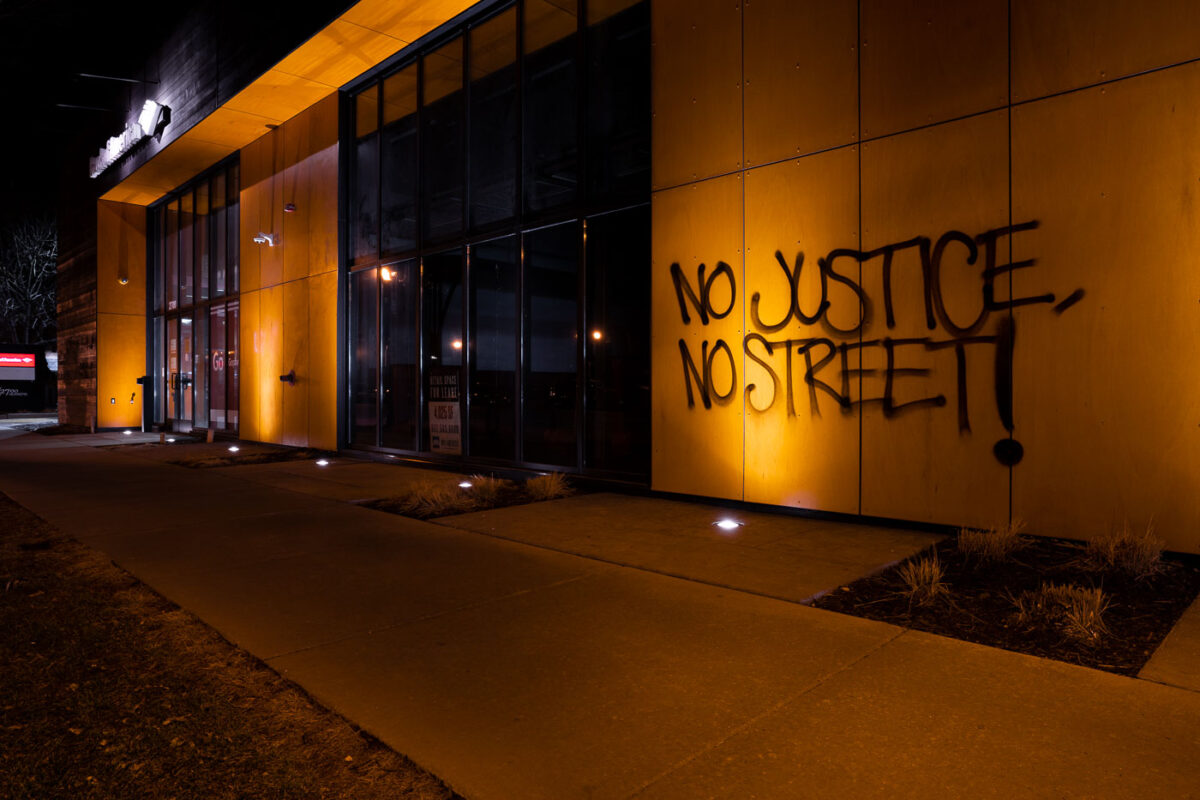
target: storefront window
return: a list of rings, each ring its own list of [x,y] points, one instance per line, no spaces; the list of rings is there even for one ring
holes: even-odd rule
[[[345,178],[347,224],[347,427],[344,435],[351,443],[447,458],[638,477],[648,474],[649,386],[649,0],[590,0],[585,20],[575,2],[518,0],[468,22],[361,85],[344,106],[355,138]]]
[[[238,209],[238,173],[236,163],[228,163],[211,170],[167,197],[148,212],[151,234],[154,238],[148,290],[154,312],[151,328],[153,339],[148,348],[149,370],[154,384],[146,391],[154,398],[146,412],[152,423],[182,432],[196,427],[216,430],[237,429],[238,373],[237,369]]]

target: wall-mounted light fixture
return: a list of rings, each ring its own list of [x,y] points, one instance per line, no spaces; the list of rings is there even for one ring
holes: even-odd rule
[[[258,244],[268,244],[268,246],[273,247],[278,244],[278,234],[261,232],[253,237],[253,241]]]
[[[291,202],[287,202],[282,210],[286,213],[293,213],[297,210],[295,204]]]
[[[280,381],[294,386],[296,382],[296,378],[295,369],[289,371],[289,373],[279,376]]]

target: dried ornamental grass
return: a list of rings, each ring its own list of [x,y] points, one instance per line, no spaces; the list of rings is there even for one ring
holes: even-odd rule
[[[425,480],[411,486],[404,494],[388,499],[385,503],[399,513],[421,519],[467,512],[473,510],[478,506],[474,496],[458,487],[439,482]]]
[[[569,485],[564,475],[560,473],[549,473],[536,476],[525,481],[523,488],[530,500],[535,501],[549,500],[569,496],[574,491]]]
[[[1056,627],[1069,638],[1088,643],[1096,643],[1109,632],[1102,615],[1109,605],[1109,599],[1101,589],[1080,587],[1076,585],[1057,585],[1046,583],[1037,590],[1024,592],[1014,600],[1017,610],[1018,622],[1045,627]]]
[[[932,603],[941,596],[949,594],[949,589],[943,581],[944,570],[935,552],[933,555],[903,564],[898,571],[898,575],[906,586],[902,593],[908,596],[910,602],[925,605]]]
[[[477,474],[471,476],[468,480],[471,484],[468,490],[480,508],[492,508],[499,504],[503,494],[512,488],[512,482],[491,476]]]
[[[1158,572],[1162,567],[1163,542],[1154,535],[1155,526],[1152,519],[1143,533],[1134,533],[1126,522],[1119,532],[1111,530],[1106,534],[1089,541],[1084,558],[1087,563],[1097,569],[1122,573],[1137,579],[1146,578]]]
[[[958,550],[966,557],[982,562],[997,562],[1005,560],[1026,545],[1027,540],[1021,534],[1025,526],[1022,520],[1012,520],[1006,525],[994,526],[985,530],[980,530],[964,528],[960,529],[957,540]]]

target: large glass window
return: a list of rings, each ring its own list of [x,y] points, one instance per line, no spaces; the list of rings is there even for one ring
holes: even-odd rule
[[[469,385],[470,455],[512,461],[516,455],[515,445],[516,401],[518,358],[518,316],[517,291],[518,259],[516,237],[510,237],[477,245],[472,248],[469,264],[470,286],[470,381]]]
[[[524,425],[524,455],[527,462],[560,466],[576,466],[576,408],[578,365],[578,261],[580,240],[578,223],[573,222],[526,234],[525,290],[526,340]]]
[[[147,388],[147,416],[155,424],[184,432],[195,427],[216,430],[237,429],[238,355],[238,172],[236,163],[226,163],[206,173],[166,197],[147,212],[152,236],[149,299],[153,313],[148,358],[152,386]]]
[[[418,48],[347,96],[346,124],[355,134],[345,177],[347,208],[347,425],[344,435],[351,443],[448,458],[638,477],[648,473],[649,391],[649,0],[518,0],[490,10]]]

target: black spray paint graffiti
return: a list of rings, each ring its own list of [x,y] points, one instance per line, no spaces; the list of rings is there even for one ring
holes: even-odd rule
[[[813,308],[805,310],[801,302],[801,277],[806,266],[803,252],[790,265],[780,250],[774,253],[790,298],[788,310],[779,321],[764,320],[760,313],[760,292],[750,296],[749,319],[757,330],[743,336],[742,353],[765,371],[772,382],[771,400],[761,409],[753,403],[757,385],[749,382],[744,389],[744,401],[753,413],[767,413],[782,395],[789,417],[797,414],[792,360],[802,357],[810,410],[820,416],[820,397],[829,397],[844,414],[859,406],[879,406],[886,419],[919,407],[945,407],[949,402],[943,393],[898,403],[895,392],[897,377],[930,375],[930,369],[902,365],[900,361],[909,347],[927,351],[954,350],[956,370],[956,409],[960,434],[971,431],[967,374],[968,353],[989,345],[992,349],[996,411],[1008,437],[997,442],[992,450],[999,462],[1013,466],[1023,458],[1023,448],[1013,437],[1012,368],[1016,329],[1013,309],[1051,303],[1057,315],[1084,298],[1084,290],[1077,289],[1055,305],[1054,293],[997,299],[996,279],[1036,265],[1035,259],[999,263],[1000,243],[1007,237],[1037,228],[1036,220],[986,231],[973,237],[960,231],[948,231],[936,240],[921,236],[868,251],[834,249],[816,263],[820,294]],[[943,328],[950,338],[917,337],[861,339],[861,334],[876,312],[867,291],[840,264],[881,269],[884,320],[888,330],[897,327],[892,288],[897,254],[915,249],[919,257],[924,326],[931,331]],[[682,337],[679,344],[688,406],[694,409],[697,394],[704,408],[732,403],[738,384],[736,363],[731,346],[721,338],[702,341],[698,363]],[[709,273],[705,264],[698,265],[696,284],[692,285],[677,262],[669,267],[683,323],[692,324],[691,307],[702,325],[727,317],[736,306],[737,286],[733,269],[722,261]],[[950,248],[959,250],[968,267],[983,261],[980,273],[980,312],[965,324],[951,317],[943,292],[943,261]],[[849,290],[857,307],[856,321],[848,327],[838,327],[829,319],[831,283]],[[876,376],[882,373],[884,390],[877,396],[853,398],[853,378]],[[857,350],[861,359],[870,349],[883,352],[883,369],[851,368],[849,355]],[[767,338],[791,324],[821,327],[826,336]],[[714,384],[714,365],[720,358],[730,377],[728,387],[721,391]],[[714,307],[714,287],[720,282],[728,293],[728,303]],[[778,351],[784,352],[783,380],[769,359]],[[1001,313],[991,333],[983,333],[993,313]]]

